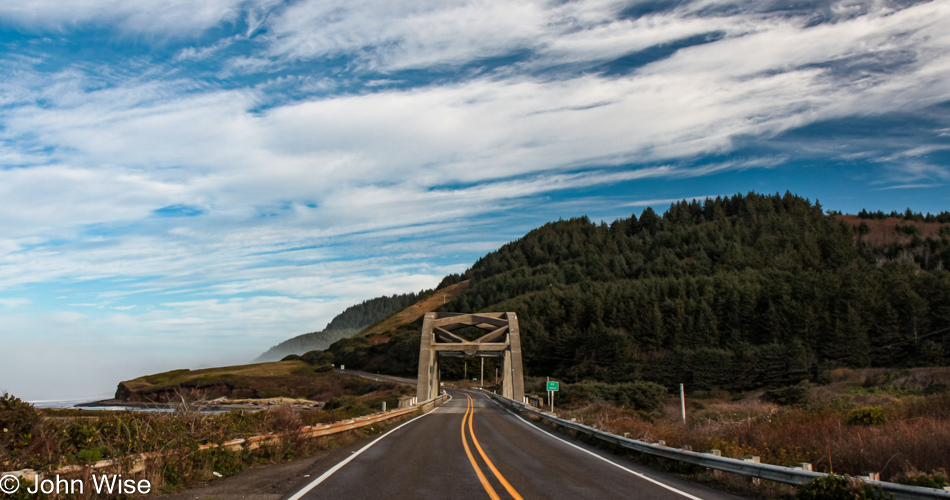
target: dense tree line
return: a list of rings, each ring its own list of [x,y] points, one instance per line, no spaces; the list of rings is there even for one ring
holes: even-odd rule
[[[661,216],[648,208],[639,216],[596,225],[585,217],[549,223],[481,258],[471,269],[472,286],[445,309],[464,312],[517,311],[520,317],[526,373],[538,376],[551,375],[570,382],[593,380],[612,382],[651,381],[670,386],[686,381],[695,389],[722,388],[736,390],[793,384],[806,379],[820,379],[833,367],[947,365],[950,361],[950,230],[941,230],[939,239],[903,241],[897,231],[892,244],[873,247],[862,240],[859,228],[823,211],[821,205],[791,194],[767,196],[752,194],[674,204]],[[358,339],[335,343],[334,355],[349,357],[348,364],[372,363],[374,368],[407,372],[415,369],[406,352],[395,358],[395,347],[404,352],[418,333],[418,325],[393,335],[389,343],[372,345]],[[918,218],[911,212],[903,222],[912,225]]]
[[[865,209],[861,210],[857,215],[860,219],[872,219],[881,220],[891,218],[917,222],[938,223],[950,223],[950,212],[943,211],[935,215],[930,213],[924,214],[917,212],[913,212],[909,207],[904,213],[893,211],[887,214],[879,210],[874,212],[870,212]]]

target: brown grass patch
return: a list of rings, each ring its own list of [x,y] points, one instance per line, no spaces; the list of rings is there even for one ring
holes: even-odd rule
[[[887,480],[916,471],[930,472],[950,469],[950,393],[924,397],[911,397],[889,403],[884,409],[888,420],[884,425],[867,426],[846,424],[847,411],[856,406],[854,402],[837,402],[840,406],[826,405],[810,408],[784,408],[751,399],[735,402],[709,402],[700,410],[688,410],[688,422],[684,426],[679,419],[679,404],[671,405],[675,410],[650,422],[631,410],[604,403],[600,403],[562,413],[588,425],[614,433],[649,442],[664,440],[669,447],[689,446],[696,451],[720,450],[723,456],[742,458],[749,455],[759,455],[762,462],[792,467],[801,462],[812,463],[816,471],[861,475],[868,472],[880,472],[882,479]]]

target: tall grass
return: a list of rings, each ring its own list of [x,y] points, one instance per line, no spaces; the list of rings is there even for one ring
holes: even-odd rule
[[[650,442],[663,439],[669,447],[689,446],[696,451],[721,450],[723,456],[739,458],[757,454],[764,463],[789,466],[808,461],[818,471],[859,475],[869,472],[880,472],[882,480],[895,480],[921,471],[931,473],[950,468],[950,394],[945,393],[930,396],[909,398],[894,402],[883,408],[887,420],[881,425],[848,424],[847,416],[853,405],[839,402],[808,407],[781,407],[753,400],[736,403],[714,403],[694,413],[685,425],[670,417],[661,417],[652,422],[639,413],[607,403],[597,403],[565,413],[589,425],[615,433]]]

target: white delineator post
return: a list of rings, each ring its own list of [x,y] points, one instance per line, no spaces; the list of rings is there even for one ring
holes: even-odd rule
[[[685,397],[684,384],[680,384],[681,406],[681,410],[683,423],[686,424],[686,416],[685,401]]]

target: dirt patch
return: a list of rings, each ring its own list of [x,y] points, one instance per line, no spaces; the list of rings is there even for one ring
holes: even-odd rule
[[[902,244],[910,243],[914,235],[898,229],[900,227],[913,226],[917,228],[920,239],[925,240],[931,238],[939,240],[941,228],[947,225],[935,222],[919,222],[895,218],[875,219],[863,219],[854,215],[842,215],[837,217],[847,222],[857,228],[863,223],[867,224],[869,230],[868,234],[858,234],[858,240],[875,247],[883,247],[896,242]]]

